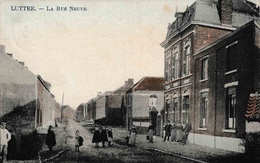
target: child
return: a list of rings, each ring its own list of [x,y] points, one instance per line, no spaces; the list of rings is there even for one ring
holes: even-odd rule
[[[96,125],[95,129],[92,140],[92,143],[95,143],[95,147],[99,147],[100,137],[100,132],[98,127]]]
[[[79,153],[79,136],[80,138],[79,134],[79,130],[76,130],[75,135],[75,151],[78,151]]]
[[[109,127],[108,131],[107,135],[108,133],[108,146],[111,146],[111,142],[113,141],[113,134],[112,129],[113,128]]]

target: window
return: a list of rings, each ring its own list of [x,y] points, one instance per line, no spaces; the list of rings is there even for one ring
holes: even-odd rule
[[[171,75],[170,74],[171,70],[170,65],[171,67],[170,63],[171,65],[170,58],[171,57],[167,58],[166,63],[166,81],[170,81],[171,79]]]
[[[190,72],[190,44],[188,47],[187,45],[184,49],[183,64],[183,75],[188,75]]]
[[[179,72],[179,56],[178,52],[179,51],[175,52],[173,56],[174,61],[173,64],[174,62],[173,69],[173,78],[176,79],[180,76],[177,74],[179,74],[178,70]]]
[[[208,104],[208,93],[206,92],[204,92],[200,94],[200,127],[202,128],[206,128],[206,119]]]
[[[42,123],[42,109],[39,109],[38,107],[37,112],[37,125],[41,125]]]
[[[208,78],[208,58],[205,58],[201,60],[201,80],[209,79]]]
[[[185,124],[188,122],[188,118],[189,106],[189,96],[183,96],[183,106],[181,114],[182,112],[182,121],[181,122]]]
[[[150,107],[155,106],[159,105],[158,104],[157,96],[154,94],[150,96],[149,101],[149,105]]]
[[[238,47],[237,46],[237,42],[236,42],[231,45],[226,47],[227,49],[227,71],[231,71],[237,69],[237,51]]]
[[[236,87],[229,87],[227,88],[226,107],[226,128],[229,129],[235,129],[236,119]]]
[[[177,97],[173,98],[173,113],[172,118],[173,122],[176,122],[176,114],[178,109],[177,106],[178,102],[177,101]]]

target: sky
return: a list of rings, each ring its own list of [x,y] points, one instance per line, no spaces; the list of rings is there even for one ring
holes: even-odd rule
[[[134,84],[145,76],[163,77],[164,61],[164,50],[159,44],[165,40],[168,24],[173,22],[175,19],[174,15],[176,10],[183,11],[196,0],[43,0],[0,0],[0,44],[5,45],[7,53],[12,53],[15,59],[25,62],[25,66],[36,75],[40,75],[45,80],[51,83],[51,91],[55,96],[57,102],[62,103],[62,96],[64,92],[64,105],[69,105],[74,109],[82,103],[85,103],[92,98],[97,96],[98,92],[112,91],[120,87],[130,78],[134,79]],[[11,11],[12,6],[35,6],[36,11]],[[67,7],[68,10],[70,6],[86,8],[87,11],[57,11],[57,7]],[[257,4],[259,5],[259,0],[252,0]],[[47,6],[49,10],[53,7],[53,11],[47,11]],[[39,8],[44,8],[44,10],[39,10]]]

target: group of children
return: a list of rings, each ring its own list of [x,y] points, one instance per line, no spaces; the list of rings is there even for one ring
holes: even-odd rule
[[[95,147],[99,147],[99,143],[102,142],[102,146],[104,149],[105,145],[105,142],[108,142],[108,146],[111,146],[111,143],[113,139],[113,135],[112,128],[110,127],[108,128],[107,126],[103,126],[100,128],[97,126],[96,125],[92,140],[92,143],[95,143]]]

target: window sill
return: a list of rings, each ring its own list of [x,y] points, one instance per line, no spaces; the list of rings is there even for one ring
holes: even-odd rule
[[[203,131],[207,131],[207,128],[198,128],[198,130]]]
[[[230,133],[236,133],[236,130],[234,129],[224,129],[223,132]]]
[[[237,69],[233,70],[232,70],[225,73],[225,75],[227,75],[237,72]]]
[[[208,77],[207,79],[203,79],[198,82],[204,82],[209,80]]]
[[[184,75],[180,78],[182,79],[187,78],[193,75],[191,73],[186,75],[182,74]]]

